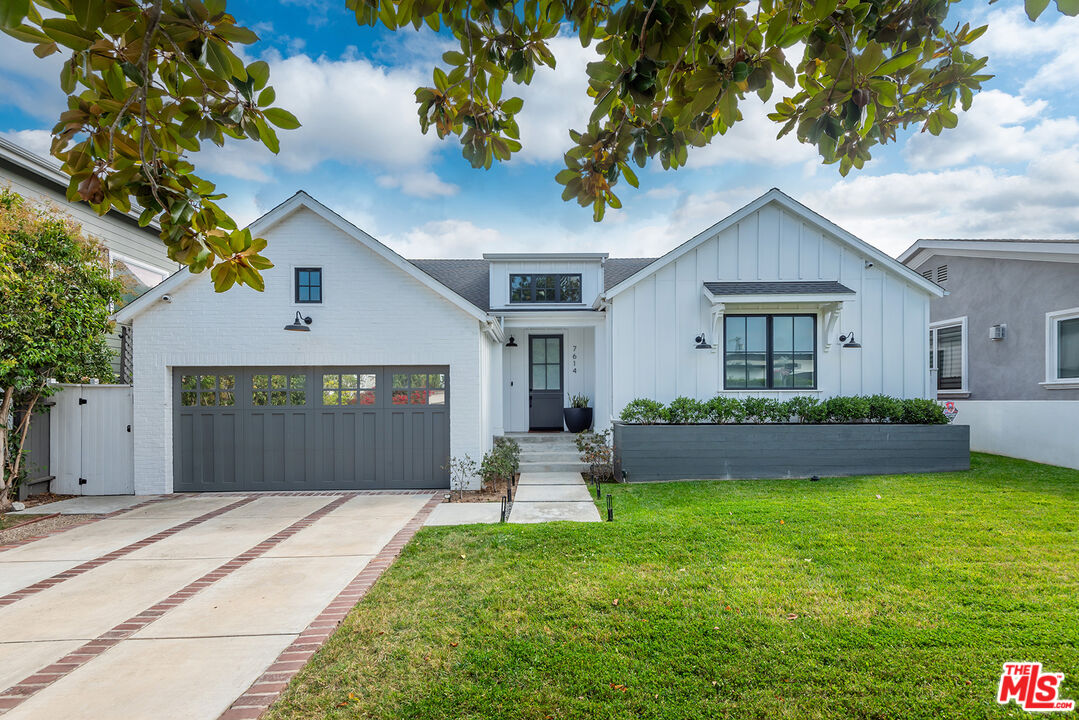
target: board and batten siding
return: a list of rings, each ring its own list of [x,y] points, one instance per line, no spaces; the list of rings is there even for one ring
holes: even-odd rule
[[[824,351],[826,326],[818,305],[782,304],[782,296],[776,296],[776,304],[727,306],[726,313],[804,312],[817,314],[817,391],[728,391],[733,395],[756,394],[786,397],[800,393],[827,396],[883,393],[901,397],[926,397],[929,383],[928,352],[929,295],[892,270],[876,265],[867,269],[865,254],[778,206],[767,205],[670,262],[610,299],[612,412],[616,416],[629,400],[641,397],[667,402],[681,395],[705,400],[723,391],[723,322],[711,327],[710,305],[701,290],[705,281],[759,281],[836,280],[856,293],[845,302],[832,334],[830,350]],[[842,349],[837,336],[853,330],[862,349]],[[704,331],[714,351],[695,349],[694,337]]]
[[[154,230],[146,228],[140,228],[134,220],[113,212],[101,217],[86,204],[68,202],[64,193],[58,186],[50,182],[29,177],[25,171],[14,168],[6,163],[0,163],[0,185],[9,185],[11,190],[31,202],[42,205],[50,205],[65,213],[81,225],[85,234],[98,240],[112,253],[162,271],[167,276],[176,271],[180,266],[168,258],[167,249]],[[118,359],[120,348],[119,332],[107,336],[107,342],[114,355],[114,372],[119,370]]]
[[[173,488],[173,367],[449,366],[451,456],[469,455],[478,460],[491,443],[490,429],[483,426],[484,374],[488,372],[479,320],[307,208],[302,206],[262,232],[269,244],[265,253],[276,265],[264,272],[265,290],[261,293],[239,285],[225,293],[215,293],[208,274],[198,276],[175,288],[171,304],[149,295],[154,307],[134,316],[134,374],[135,494],[169,493]],[[323,267],[323,303],[298,306],[293,302],[294,267]],[[283,329],[299,310],[313,319],[310,332],[288,332]]]

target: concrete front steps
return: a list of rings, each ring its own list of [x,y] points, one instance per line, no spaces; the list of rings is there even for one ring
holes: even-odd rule
[[[520,466],[520,473],[553,472],[584,472],[588,470],[588,465],[581,461],[572,434],[552,432],[550,433],[506,433],[505,437],[513,439],[521,445]]]

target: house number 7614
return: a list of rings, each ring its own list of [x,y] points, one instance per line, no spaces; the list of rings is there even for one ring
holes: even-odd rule
[[[571,369],[572,373],[577,373],[577,346],[573,344],[571,358],[572,362],[572,367]]]

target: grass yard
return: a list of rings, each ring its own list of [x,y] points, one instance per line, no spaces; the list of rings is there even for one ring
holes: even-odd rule
[[[33,517],[34,515],[5,513],[7,514],[0,514],[0,530],[20,523]]]
[[[1032,660],[1067,676],[1061,696],[1079,700],[1079,472],[986,455],[974,455],[970,472],[933,475],[862,477],[824,480],[732,481],[612,486],[616,522],[590,525],[484,526],[424,529],[271,710],[270,718],[428,718],[432,720],[471,718],[664,718],[968,718],[1029,717],[1016,706],[997,706],[995,692],[1003,661]]]

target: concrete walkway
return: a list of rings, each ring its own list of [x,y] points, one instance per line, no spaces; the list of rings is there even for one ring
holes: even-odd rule
[[[5,720],[43,718],[133,720],[208,720],[258,717],[417,530],[439,499],[427,493],[328,493],[313,495],[180,495],[135,506],[110,517],[0,551],[0,715]]]
[[[580,472],[522,472],[512,505],[509,521],[515,523],[533,523],[557,521],[600,522],[600,516]]]

